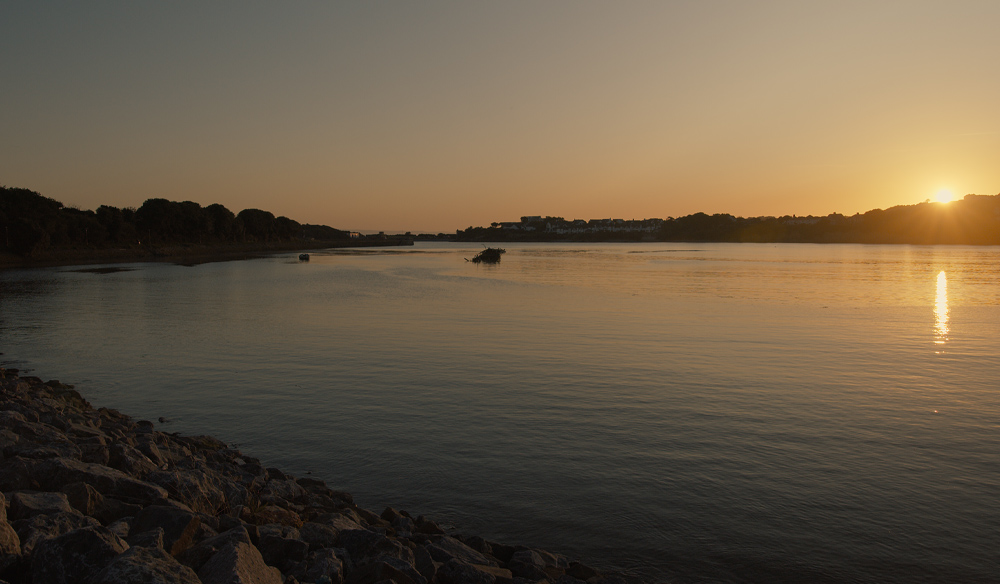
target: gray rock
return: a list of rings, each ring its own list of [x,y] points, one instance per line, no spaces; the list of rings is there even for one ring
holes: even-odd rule
[[[535,550],[521,550],[514,553],[507,565],[510,570],[514,575],[534,581],[547,579],[548,575],[545,570],[546,563],[542,556]]]
[[[133,547],[114,559],[102,570],[90,580],[87,584],[202,584],[196,573],[190,568],[181,564],[161,548]]]
[[[65,493],[45,492],[16,492],[11,495],[10,502],[9,516],[12,521],[29,518],[39,514],[53,514],[63,512],[77,512],[70,504]]]
[[[15,555],[20,555],[21,551],[21,546],[20,539],[17,533],[8,522],[4,521],[0,523],[0,556]]]
[[[105,527],[86,527],[69,532],[40,543],[33,553],[31,564],[31,571],[33,582],[51,584],[83,584],[107,566],[114,558],[128,549],[128,545]]]
[[[179,437],[179,440],[183,441],[192,451],[215,451],[227,448],[227,445],[223,442],[211,436],[191,436],[189,437]]]
[[[434,580],[438,565],[424,546],[417,546],[413,549],[414,557],[414,566],[429,582]]]
[[[62,492],[66,494],[69,504],[78,511],[86,515],[92,515],[103,500],[103,496],[93,487],[86,483],[80,482],[76,482],[62,486]]]
[[[156,528],[138,533],[132,533],[130,532],[126,540],[130,548],[139,547],[144,547],[164,549],[164,530],[161,526]]]
[[[566,574],[576,579],[586,581],[594,577],[601,576],[599,572],[589,566],[576,562],[570,562],[566,571]]]
[[[216,515],[225,510],[226,502],[225,495],[214,482],[208,473],[189,470],[174,469],[174,470],[152,472],[147,476],[147,480],[167,490],[175,499],[184,503],[195,511],[212,515]]]
[[[376,558],[380,556],[396,557],[411,565],[415,562],[412,551],[398,542],[381,534],[365,530],[342,530],[338,537],[338,546],[347,550],[353,562],[360,565],[364,560]]]
[[[256,548],[247,543],[238,542],[228,544],[217,552],[209,561],[204,564],[197,573],[203,584],[282,584],[281,572],[276,568],[267,565]]]
[[[313,551],[323,548],[329,548],[336,547],[339,534],[342,529],[339,529],[333,525],[308,522],[303,524],[299,530],[301,539],[307,543],[310,550]],[[353,523],[348,520],[344,517],[345,523]],[[354,528],[359,529],[360,527],[355,524]]]
[[[159,449],[154,441],[150,436],[137,441],[136,448],[150,460],[155,466],[160,467],[168,462]]]
[[[443,584],[510,584],[512,578],[509,571],[498,567],[469,564],[453,558],[444,564],[438,571],[438,579]]]
[[[257,547],[267,564],[283,570],[291,562],[299,562],[305,559],[309,551],[309,544],[299,538],[299,530],[288,526],[270,525],[259,527],[259,535]]]
[[[141,452],[135,448],[122,442],[114,443],[110,448],[108,466],[114,468],[134,477],[141,478],[146,476],[151,472],[158,470],[158,466],[151,461]]]
[[[260,495],[261,500],[265,502],[278,502],[282,501],[291,502],[298,502],[307,500],[308,492],[294,480],[282,478],[276,478],[268,480]],[[269,474],[273,469],[269,469]]]
[[[197,571],[213,556],[220,550],[230,544],[244,543],[252,546],[250,535],[245,527],[237,526],[214,537],[199,542],[178,556],[179,561]]]
[[[346,509],[333,513],[328,513],[317,516],[311,521],[318,523],[331,526],[337,529],[338,531],[348,529],[362,529],[360,517],[350,509]]]
[[[375,581],[391,580],[399,584],[427,584],[425,577],[416,570],[413,565],[397,558],[388,556],[381,556],[362,565],[358,571],[358,578],[362,581]]]
[[[170,506],[152,505],[141,510],[136,516],[130,531],[130,536],[157,528],[163,528],[163,549],[175,557],[191,546],[200,526],[201,521],[199,517],[192,512]]]
[[[5,457],[46,458],[65,457],[79,459],[81,455],[81,451],[72,441],[68,439],[63,431],[49,424],[38,422],[13,420],[5,427],[21,438],[15,443],[3,449]]]
[[[106,525],[108,529],[123,539],[126,539],[131,529],[132,522],[134,521],[134,517],[124,517],[114,521]]]
[[[0,494],[0,556],[20,555],[21,551],[21,543],[18,534],[8,522],[6,514],[6,500],[2,492]],[[0,562],[0,568],[3,568],[7,562]]]
[[[63,485],[75,482],[86,482],[104,495],[110,495],[128,502],[147,504],[162,498],[168,498],[168,493],[163,488],[134,478],[114,469],[100,465],[66,458],[55,458],[43,460],[16,459],[4,465],[5,472],[0,472],[0,489],[13,490],[30,490],[29,486],[9,487],[4,483],[18,483],[26,486],[36,481],[38,485],[34,490],[58,491]]]
[[[107,439],[101,435],[78,440],[76,442],[81,452],[81,461],[88,463],[94,463],[107,466],[110,460],[110,450]]]
[[[344,579],[344,562],[337,554],[336,550],[327,548],[310,553],[305,559],[290,570],[289,575],[295,578],[298,582],[307,583],[313,583],[321,581],[324,577],[329,579],[330,584],[341,584]],[[340,549],[341,555],[345,555],[346,551]]]
[[[435,561],[444,563],[452,559],[457,559],[465,563],[483,565],[496,566],[497,562],[491,558],[471,548],[455,538],[444,536],[427,545],[427,549]]]
[[[89,527],[95,527],[101,525],[94,519],[80,514],[76,512],[70,513],[63,512],[49,515],[37,515],[29,519],[18,521],[14,525],[21,542],[22,553],[26,555],[31,554],[35,547],[43,541],[50,539],[80,528]]]
[[[428,535],[442,535],[447,533],[434,522],[425,518],[423,515],[417,517],[415,522],[416,532]]]
[[[127,503],[111,497],[102,498],[92,514],[92,516],[105,525],[112,523],[126,517],[133,517],[139,513],[142,509],[141,505]]]

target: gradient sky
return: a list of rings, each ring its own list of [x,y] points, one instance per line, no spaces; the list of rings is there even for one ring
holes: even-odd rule
[[[0,184],[30,188],[70,205],[91,209],[101,204],[138,206],[149,197],[223,204],[235,211],[256,206],[297,220],[348,229],[446,231],[531,215],[625,219],[726,212],[742,216],[846,213],[920,202],[946,187],[958,195],[1000,193],[1000,2],[863,1],[525,2],[494,2],[0,2]]]

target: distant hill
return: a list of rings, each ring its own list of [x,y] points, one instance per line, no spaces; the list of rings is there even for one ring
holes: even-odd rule
[[[678,241],[711,242],[810,243],[870,243],[1000,245],[1000,196],[968,195],[961,200],[948,203],[925,203],[874,210],[852,216],[833,214],[827,216],[737,217],[732,215],[699,213],[677,218],[633,220],[611,219],[569,220],[559,217],[525,216],[518,222],[494,223],[489,227],[472,227],[456,232],[457,241]]]
[[[196,245],[206,247],[240,244],[282,244],[336,241],[349,239],[350,233],[325,226],[302,224],[283,216],[276,217],[270,212],[257,209],[245,209],[236,214],[219,203],[204,207],[192,201],[176,202],[160,198],[148,199],[138,208],[119,208],[103,205],[92,211],[66,207],[60,202],[24,188],[0,187],[0,231],[2,250],[25,258],[32,258],[58,251],[72,251],[151,248],[161,246]]]

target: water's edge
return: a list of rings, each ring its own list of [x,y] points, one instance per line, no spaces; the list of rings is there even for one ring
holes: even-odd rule
[[[430,519],[387,507],[380,515],[357,506],[349,493],[332,490],[320,479],[293,476],[275,468],[265,468],[259,461],[210,436],[189,437],[157,431],[153,422],[135,420],[114,410],[93,407],[71,386],[0,368],[0,417],[4,431],[4,458],[0,465],[0,487],[10,500],[10,513],[0,517],[0,578],[25,583],[47,583],[57,570],[71,567],[81,547],[102,552],[101,560],[82,568],[102,582],[117,574],[175,574],[214,583],[219,575],[254,570],[262,582],[353,582],[369,584],[391,578],[398,584],[485,582],[504,584],[551,581],[563,584],[638,584],[644,581],[631,573],[601,572],[588,565],[545,550],[488,541],[481,537],[449,532]]]

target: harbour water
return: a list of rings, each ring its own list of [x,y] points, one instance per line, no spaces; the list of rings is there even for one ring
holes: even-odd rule
[[[0,272],[0,364],[74,384],[91,402],[147,419],[166,418],[162,431],[214,435],[282,470],[323,478],[367,508],[394,506],[494,540],[532,545],[671,582],[998,582],[1000,574],[1000,247],[829,245],[673,244],[510,244],[499,266],[471,264],[476,245],[419,243],[407,249],[314,252],[307,263],[290,254],[257,260],[196,265],[131,264],[124,271],[60,268]]]

